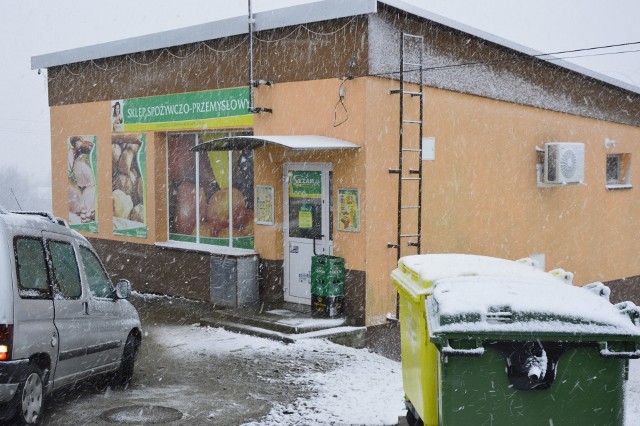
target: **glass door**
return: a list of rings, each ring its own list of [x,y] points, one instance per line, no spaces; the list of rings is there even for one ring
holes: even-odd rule
[[[310,283],[311,259],[313,255],[333,254],[332,229],[331,176],[331,165],[326,163],[285,164],[284,177],[284,216],[284,250],[284,287],[284,301],[305,304],[311,304]]]

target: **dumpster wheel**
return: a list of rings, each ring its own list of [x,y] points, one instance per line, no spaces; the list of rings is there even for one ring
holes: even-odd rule
[[[415,411],[415,409],[412,403],[408,400],[406,400],[405,403],[407,409],[406,420],[409,426],[424,426],[424,424],[422,420],[419,416]]]

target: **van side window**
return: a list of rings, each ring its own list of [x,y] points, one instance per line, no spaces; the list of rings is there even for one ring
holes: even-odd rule
[[[48,241],[47,245],[51,256],[52,275],[57,287],[55,294],[56,298],[62,297],[65,298],[79,298],[82,293],[81,283],[74,250],[71,244],[57,241]]]
[[[14,244],[16,267],[16,271],[18,282],[19,294],[21,298],[36,299],[45,299],[50,298],[50,289],[45,257],[44,248],[41,240],[34,238],[16,238]]]
[[[95,297],[110,298],[113,294],[111,282],[102,265],[94,253],[85,247],[80,246],[80,251],[81,257],[91,294]]]

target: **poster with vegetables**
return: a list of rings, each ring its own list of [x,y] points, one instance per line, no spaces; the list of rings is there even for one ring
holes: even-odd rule
[[[146,238],[148,233],[146,213],[146,134],[123,134],[112,136],[112,187],[113,209],[113,234],[118,235]]]
[[[96,191],[97,175],[97,152],[95,135],[84,135],[82,136],[72,136],[68,138],[67,148],[68,152],[68,194],[69,216],[69,225],[72,229],[89,232],[98,233],[97,210],[97,195]]]

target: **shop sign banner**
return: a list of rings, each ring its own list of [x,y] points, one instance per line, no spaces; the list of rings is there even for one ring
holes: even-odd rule
[[[76,230],[98,233],[97,210],[97,137],[94,135],[70,136],[67,141],[68,163],[68,189],[69,227]]]
[[[289,187],[289,198],[322,198],[321,175],[322,171],[291,171],[289,175],[290,182]]]
[[[348,232],[358,232],[360,229],[360,208],[359,191],[358,189],[344,188],[338,188],[338,209],[339,215],[338,226],[338,230]]]
[[[256,186],[256,224],[267,225],[274,225],[274,188],[271,186]]]
[[[146,238],[148,234],[146,208],[146,134],[123,134],[112,136],[112,187],[113,209],[113,235],[119,235]]]
[[[253,125],[253,114],[249,113],[249,91],[247,87],[147,97],[111,101],[111,120],[113,132],[132,132],[162,130],[201,129],[225,127],[248,127]]]

